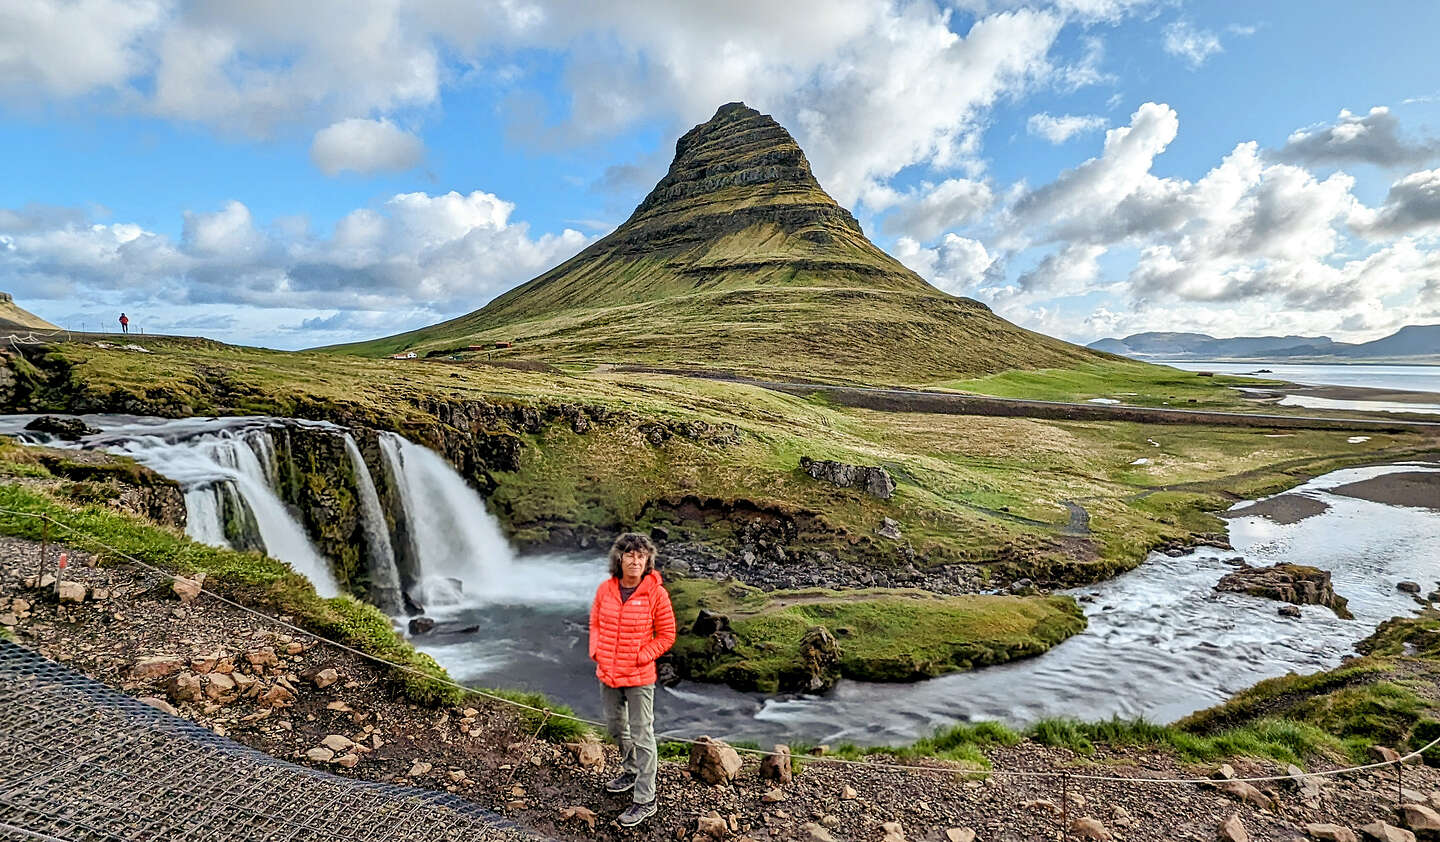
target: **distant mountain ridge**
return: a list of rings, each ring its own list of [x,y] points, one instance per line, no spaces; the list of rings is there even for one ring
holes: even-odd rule
[[[1090,343],[1089,348],[1139,359],[1214,360],[1314,359],[1352,362],[1361,361],[1393,361],[1440,362],[1440,324],[1405,326],[1392,335],[1364,343],[1337,342],[1326,336],[1272,336],[1217,338],[1198,333],[1164,332],[1148,332],[1133,334],[1122,339],[1106,338]]]

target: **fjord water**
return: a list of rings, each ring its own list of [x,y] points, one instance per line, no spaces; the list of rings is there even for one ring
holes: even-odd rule
[[[1211,371],[1218,374],[1251,375],[1260,378],[1281,380],[1302,385],[1319,386],[1329,385],[1440,393],[1440,365],[1325,364],[1250,362],[1157,361],[1162,364],[1189,371]],[[1264,368],[1267,373],[1256,373]]]

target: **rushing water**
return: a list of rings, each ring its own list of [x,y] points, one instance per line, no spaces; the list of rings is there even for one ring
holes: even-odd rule
[[[1232,552],[1204,548],[1176,558],[1154,553],[1142,567],[1108,582],[1074,591],[1090,619],[1087,630],[1036,658],[906,685],[842,682],[828,694],[768,697],[687,682],[657,694],[659,727],[672,734],[708,733],[735,739],[805,739],[824,742],[888,743],[909,741],[955,721],[997,719],[1020,725],[1053,715],[1093,719],[1119,715],[1169,721],[1221,701],[1257,681],[1292,671],[1306,673],[1334,667],[1382,620],[1414,610],[1414,602],[1394,587],[1399,580],[1414,580],[1429,588],[1440,575],[1440,511],[1392,506],[1329,493],[1327,488],[1397,470],[1440,470],[1440,466],[1391,466],[1338,471],[1288,491],[1328,503],[1327,511],[1286,526],[1253,515],[1231,519]],[[599,709],[585,643],[583,589],[577,585],[575,603],[548,607],[511,606],[464,618],[481,626],[477,633],[427,641],[423,646],[458,678],[478,683],[520,685],[546,692],[593,716]],[[1336,592],[1348,598],[1355,620],[1338,620],[1327,607],[1303,606],[1301,621],[1279,617],[1276,601],[1213,591],[1218,578],[1233,569],[1222,560],[1241,554],[1253,565],[1301,562],[1331,571]],[[593,583],[599,575],[597,561],[587,569],[577,562],[573,577]]]
[[[1440,508],[1407,508],[1331,493],[1336,486],[1396,471],[1440,471],[1436,464],[1348,469],[1319,477],[1289,492],[1326,503],[1325,511],[1290,524],[1237,514],[1229,524],[1234,553],[1204,548],[1176,558],[1155,554],[1138,569],[1108,582],[1074,591],[1090,619],[1088,628],[1040,657],[906,685],[842,682],[829,694],[767,697],[687,682],[656,696],[660,728],[674,734],[710,733],[736,739],[777,739],[874,743],[908,741],[952,722],[995,718],[1019,725],[1057,714],[1092,719],[1118,715],[1169,721],[1215,703],[1267,676],[1332,668],[1384,619],[1414,610],[1414,601],[1394,588],[1397,580],[1416,580],[1428,589],[1440,575]],[[481,498],[440,456],[391,433],[380,436],[380,470],[373,474],[354,442],[342,428],[329,428],[342,437],[354,470],[371,573],[399,586],[398,557],[408,550],[419,595],[455,632],[422,636],[414,641],[461,680],[487,685],[537,689],[592,716],[598,713],[593,667],[587,657],[585,617],[594,588],[606,574],[602,557],[515,557]],[[250,519],[261,547],[311,578],[322,593],[337,590],[328,568],[275,490],[278,477],[274,436],[287,430],[277,419],[186,419],[182,421],[86,416],[105,431],[76,444],[127,453],[183,486],[191,536],[213,544],[228,543],[236,520]],[[1330,570],[1337,593],[1348,598],[1355,620],[1341,621],[1325,608],[1305,605],[1300,621],[1280,617],[1273,601],[1212,590],[1236,553],[1258,566],[1291,561]],[[398,495],[401,523],[389,530],[379,488]],[[18,434],[29,416],[0,417],[0,433]]]

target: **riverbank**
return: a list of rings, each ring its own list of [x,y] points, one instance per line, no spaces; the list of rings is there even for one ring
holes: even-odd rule
[[[125,692],[146,697],[245,745],[346,777],[443,789],[497,811],[552,839],[657,840],[693,835],[697,819],[715,811],[739,838],[815,841],[817,826],[836,839],[873,839],[885,834],[884,822],[900,822],[907,839],[938,841],[972,829],[983,841],[1049,838],[1059,831],[1061,795],[1054,779],[957,777],[948,763],[906,752],[857,756],[859,764],[804,762],[791,783],[779,786],[758,777],[754,759],[747,760],[732,786],[713,786],[690,779],[683,762],[662,761],[660,775],[661,813],[639,831],[621,831],[612,824],[625,800],[600,793],[606,769],[582,766],[565,745],[530,740],[534,719],[518,718],[506,707],[475,698],[431,708],[393,697],[384,673],[367,661],[203,596],[182,604],[165,582],[113,560],[91,569],[87,553],[71,546],[71,579],[102,598],[60,605],[23,586],[21,573],[39,564],[34,541],[0,540],[0,618],[19,642]],[[1284,784],[1262,785],[1262,795],[1240,797],[1194,786],[1070,781],[1069,818],[1086,817],[1134,842],[1212,839],[1221,823],[1235,816],[1256,842],[1289,840],[1309,822],[1334,822],[1350,827],[1393,817],[1393,772],[1382,770],[1323,782],[1318,795]],[[1162,729],[1066,727],[1058,723],[1025,739],[1001,729],[979,729],[929,747],[1006,771],[1090,770],[1123,777],[1202,777],[1233,752],[1323,752],[1295,758],[1314,771],[1346,763],[1340,742],[1322,740],[1312,728],[1260,723],[1227,739],[1186,737]],[[1440,786],[1440,772],[1419,766],[1405,772],[1407,784],[1423,797]],[[1233,757],[1237,775],[1285,774],[1277,761]],[[267,707],[248,688],[256,685],[293,687],[293,696]],[[597,812],[596,827],[561,817],[572,806]],[[894,758],[941,773],[896,772],[878,765]],[[1206,763],[1184,762],[1177,743],[1210,754]],[[612,773],[617,761],[612,747],[600,749]]]

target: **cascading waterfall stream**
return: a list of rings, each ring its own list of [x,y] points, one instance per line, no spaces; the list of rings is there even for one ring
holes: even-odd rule
[[[351,461],[359,495],[361,521],[368,545],[368,568],[371,584],[371,600],[384,611],[395,616],[403,610],[400,578],[389,530],[373,478],[353,437],[347,432],[344,437],[345,450]]]
[[[379,442],[387,468],[396,481],[416,564],[418,598],[428,611],[454,609],[484,601],[504,601],[532,587],[513,572],[515,557],[493,516],[486,509],[482,499],[447,462],[433,452],[392,433],[381,433]]]

